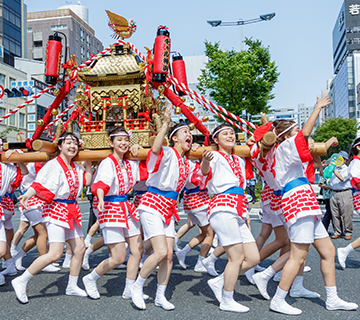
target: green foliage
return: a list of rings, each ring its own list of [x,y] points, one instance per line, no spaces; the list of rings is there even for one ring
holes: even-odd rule
[[[339,143],[338,147],[332,147],[328,149],[327,157],[330,157],[333,153],[337,153],[343,150],[348,152],[351,144],[356,137],[357,129],[357,121],[355,120],[347,119],[339,117],[326,120],[323,124],[317,127],[314,133],[311,137],[317,142],[325,142],[334,136],[338,139]]]
[[[10,132],[15,131],[15,132],[19,132],[21,131],[17,128],[11,127],[9,127],[4,130],[0,132],[0,138],[5,139],[6,139]]]
[[[266,103],[275,97],[271,92],[279,76],[275,62],[271,61],[270,53],[268,48],[263,47],[261,41],[246,38],[245,42],[248,47],[245,51],[237,52],[233,50],[229,51],[222,51],[218,42],[214,44],[205,41],[205,53],[209,60],[199,79],[199,84],[197,87],[203,95],[208,90],[210,90],[210,96],[212,100],[229,111],[237,115],[241,115],[244,109],[249,115],[256,115],[262,112],[266,112],[269,107]]]

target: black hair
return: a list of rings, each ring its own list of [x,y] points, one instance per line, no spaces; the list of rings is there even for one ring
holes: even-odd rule
[[[289,128],[289,127],[295,123],[295,121],[291,120],[282,119],[278,119],[273,122],[273,126],[275,127],[276,131],[276,135],[278,136],[283,132]],[[291,132],[286,132],[279,138],[278,139],[278,143],[281,143],[283,140],[284,142],[284,137],[285,135],[290,133]]]
[[[213,134],[220,129],[224,127],[227,127],[232,128],[231,125],[230,125],[226,123],[223,123],[221,124],[214,129],[212,134]],[[213,139],[218,137],[219,132],[214,136],[212,136]]]
[[[170,146],[170,147],[174,147],[175,144],[173,140],[172,139],[173,137],[177,136],[178,132],[177,130],[172,136],[172,131],[173,133],[175,129],[176,130],[181,127],[185,127],[186,125],[183,123],[178,123],[168,129],[168,131],[167,135],[169,140]],[[171,135],[171,139],[170,138]]]
[[[123,132],[127,134],[129,138],[130,140],[130,138],[124,126],[115,126],[111,128],[110,127],[108,134],[110,138],[111,141],[113,142],[115,138],[115,136],[110,136],[113,134],[117,134]]]
[[[349,153],[349,157],[348,162],[350,163],[352,160],[354,155],[356,155],[357,156],[359,152],[358,151],[356,147],[356,145],[355,147],[353,146],[357,144],[360,143],[360,138],[356,138],[358,139],[355,139],[350,147]]]
[[[65,131],[65,132],[62,133],[58,139],[57,145],[60,146],[63,144],[68,136],[72,137],[77,143],[79,147],[80,143],[79,139],[74,133]]]

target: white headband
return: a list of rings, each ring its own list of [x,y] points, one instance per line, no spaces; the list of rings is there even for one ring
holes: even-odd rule
[[[277,134],[277,138],[278,138],[282,135],[290,130],[298,124],[296,123],[294,123],[286,129],[278,135]]]
[[[234,133],[234,129],[233,128],[229,126],[224,126],[226,127],[223,127],[219,129],[212,134],[212,136],[213,140],[215,136],[220,132],[224,130],[231,129]]]
[[[173,130],[169,136],[169,140],[171,141],[171,138],[174,134],[176,132],[180,129],[185,127],[189,129],[190,130],[188,126],[184,124],[185,125],[182,125],[177,128]]]
[[[67,140],[71,140],[76,141],[78,140],[76,138],[71,136],[67,136],[65,139],[65,137],[61,137],[57,140],[63,140],[63,139]],[[82,145],[83,141],[80,139],[78,139],[79,143],[79,145]]]
[[[120,136],[125,136],[129,137],[129,140],[132,136],[132,130],[127,131],[129,132],[122,132],[124,131],[117,133],[108,135],[111,137]]]
[[[352,148],[354,148],[359,145],[360,145],[360,142],[358,142],[358,143],[352,146]]]

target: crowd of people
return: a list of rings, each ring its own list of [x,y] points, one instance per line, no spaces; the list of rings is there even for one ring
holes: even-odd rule
[[[0,274],[0,285],[6,284],[5,276],[23,273],[10,282],[20,303],[28,303],[27,284],[40,271],[55,272],[59,270],[57,262],[66,250],[63,267],[69,267],[69,276],[65,294],[96,299],[100,298],[96,280],[118,266],[127,268],[122,298],[131,300],[138,309],[146,309],[147,296],[142,292],[147,279],[157,269],[157,287],[154,303],[165,310],[173,310],[176,306],[166,298],[166,289],[171,277],[174,252],[181,267],[186,268],[185,257],[195,246],[202,244],[194,271],[208,273],[212,276],[208,284],[219,303],[220,310],[243,313],[250,309],[234,300],[234,291],[239,275],[244,274],[266,300],[270,300],[270,310],[289,315],[300,315],[303,311],[293,307],[285,301],[287,295],[298,298],[320,298],[319,294],[306,289],[303,284],[303,274],[308,268],[305,263],[311,243],[320,256],[320,266],[326,290],[326,309],[331,310],[356,310],[359,305],[338,298],[335,274],[335,249],[327,231],[331,219],[334,227],[333,240],[343,235],[350,241],[352,234],[352,204],[360,213],[360,138],[352,144],[350,155],[342,151],[342,157],[350,161],[349,168],[345,163],[335,169],[332,178],[320,181],[327,210],[324,219],[310,182],[316,169],[324,170],[319,158],[310,154],[314,143],[309,138],[320,111],[330,103],[329,97],[318,100],[313,112],[301,130],[295,122],[284,120],[269,122],[259,127],[247,141],[251,151],[251,158],[242,158],[232,153],[236,142],[235,132],[231,126],[223,124],[214,129],[212,136],[217,150],[205,150],[199,163],[187,160],[186,152],[197,149],[188,126],[182,122],[170,127],[172,107],[168,106],[164,113],[162,126],[154,141],[146,161],[127,160],[124,156],[129,151],[136,157],[141,146],[134,145],[130,148],[130,134],[119,125],[108,132],[112,153],[93,170],[90,161],[80,165],[73,161],[80,147],[80,141],[74,133],[64,132],[58,139],[59,156],[49,162],[24,165],[1,164],[0,245],[0,258],[4,257],[3,270]],[[252,203],[256,201],[254,168],[261,177],[263,186],[261,200],[263,215],[261,233],[255,238],[251,232],[248,202],[244,190],[248,189]],[[94,217],[83,240],[81,213],[76,200],[83,191],[83,186],[88,186]],[[89,256],[106,244],[110,255],[82,279],[85,291],[78,286],[80,269],[90,270]],[[20,186],[22,194],[19,198],[21,215],[19,230],[15,236],[10,222],[15,209],[10,194]],[[177,200],[184,190],[183,207],[189,219],[175,234],[175,221],[179,219]],[[339,263],[345,268],[346,256],[360,246],[360,238],[338,251]],[[182,249],[177,248],[179,239],[196,224],[200,232]],[[36,245],[39,255],[26,270],[21,264],[26,253]],[[34,236],[26,241],[20,250],[16,250],[22,236],[30,224],[34,230]],[[224,272],[218,275],[214,263],[224,253],[228,259]],[[268,148],[262,148],[262,139],[270,131],[276,135],[276,143]],[[267,284],[272,277],[280,283],[273,298],[267,293]],[[268,268],[262,268],[259,263],[278,251],[280,257]],[[92,238],[101,227],[102,237],[91,243]],[[136,192],[132,203],[127,196],[132,189]],[[328,147],[338,143],[334,137],[327,142]],[[266,243],[274,229],[275,241]],[[166,135],[171,146],[162,146]],[[210,249],[215,242],[215,250]]]

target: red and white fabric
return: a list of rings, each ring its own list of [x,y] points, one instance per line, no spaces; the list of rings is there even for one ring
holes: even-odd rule
[[[100,163],[91,190],[94,195],[96,195],[98,189],[102,189],[104,192],[104,196],[126,195],[134,187],[135,183],[141,180],[142,176],[138,161],[134,161],[124,160],[125,168],[121,168],[118,160],[111,154]],[[104,209],[102,212],[98,212],[98,218],[101,228],[110,227],[129,228],[128,220],[131,219],[138,221],[139,218],[137,210],[133,203],[129,201],[121,202],[112,202],[104,201]],[[98,199],[95,200],[94,206],[98,204]]]
[[[353,188],[353,205],[356,212],[356,213],[360,215],[360,189],[355,185],[360,183],[360,157],[354,155],[352,160],[349,165],[349,169],[350,175],[351,180],[350,181]]]
[[[14,185],[21,182],[21,175],[18,167],[12,164],[8,164],[0,163],[0,196],[3,198],[8,191],[14,187]],[[3,203],[1,201],[0,203],[0,214],[1,220],[5,220]],[[5,210],[9,209],[5,206]]]
[[[36,178],[31,187],[35,189],[39,196],[46,201],[42,213],[43,221],[52,223],[73,230],[73,226],[74,220],[79,227],[81,227],[81,213],[76,200],[81,194],[85,183],[84,178],[84,169],[76,163],[71,162],[72,171],[68,168],[61,156],[47,162],[38,173]],[[63,203],[53,200],[55,199],[68,200],[75,200],[75,203]]]
[[[276,179],[282,189],[288,183],[296,179],[305,177],[303,166],[303,163],[313,160],[309,150],[307,140],[304,138],[302,130],[294,136],[282,142],[276,150],[275,158],[276,162],[274,167],[276,174]],[[283,194],[281,200],[281,206],[286,223],[288,227],[295,223],[299,218],[313,215],[320,219],[322,214],[314,192],[310,184],[303,184],[292,189]]]
[[[187,159],[186,156],[181,157],[176,149],[168,147],[162,147],[160,154],[156,156],[150,149],[147,161],[147,167],[149,175],[146,183],[148,187],[154,187],[162,191],[174,191],[178,193],[182,190],[189,176],[191,182],[192,173],[194,172],[195,164]],[[163,221],[168,225],[169,225],[173,215],[177,221],[179,221],[177,201],[155,193],[150,192],[146,192],[141,198],[140,204],[138,208],[140,210],[146,211],[161,215]]]

